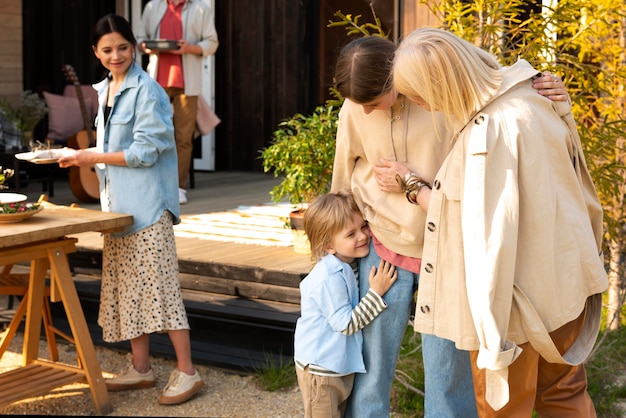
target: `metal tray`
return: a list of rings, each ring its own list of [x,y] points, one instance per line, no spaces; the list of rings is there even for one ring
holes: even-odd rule
[[[148,40],[144,41],[146,48],[151,50],[160,51],[168,51],[175,50],[179,49],[179,47],[176,40],[156,39],[158,40]]]

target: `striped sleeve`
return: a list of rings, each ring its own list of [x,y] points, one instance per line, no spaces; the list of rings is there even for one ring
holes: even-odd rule
[[[371,322],[388,306],[381,296],[377,294],[371,287],[352,312],[350,321],[347,326],[341,333],[345,335],[351,335],[363,328]]]

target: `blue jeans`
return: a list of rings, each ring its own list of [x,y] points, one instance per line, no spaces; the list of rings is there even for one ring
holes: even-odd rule
[[[363,339],[363,354],[366,372],[356,374],[352,393],[348,402],[345,418],[389,417],[390,408],[390,394],[400,348],[408,323],[413,293],[417,283],[418,275],[407,270],[397,269],[398,277],[396,281],[383,297],[388,306],[376,319],[362,329]],[[369,288],[369,272],[372,266],[378,268],[380,260],[371,243],[369,255],[359,260],[359,287],[361,298],[366,294]]]
[[[388,417],[390,412],[390,394],[400,348],[407,326],[414,293],[420,275],[398,268],[398,278],[392,287],[383,297],[389,306],[375,320],[363,329],[363,356],[367,373],[356,373],[352,394],[349,399],[345,418],[377,418]],[[469,418],[477,416],[468,353],[456,350],[452,342],[430,335],[423,335],[427,341],[422,343],[426,377],[425,382],[425,406],[427,418],[445,417],[452,418],[458,417]],[[365,295],[369,288],[369,272],[372,266],[378,267],[380,259],[370,243],[370,253],[359,261],[359,285],[361,298]]]
[[[425,399],[424,404],[425,418],[471,418],[478,417],[474,393],[469,352],[456,349],[452,341],[428,334],[422,334],[422,350],[425,379]]]

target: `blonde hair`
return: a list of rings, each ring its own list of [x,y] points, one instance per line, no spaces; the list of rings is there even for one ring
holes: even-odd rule
[[[354,213],[360,213],[359,209],[352,193],[347,191],[341,191],[336,193],[329,193],[321,196],[312,202],[306,210],[304,216],[304,228],[310,243],[312,257],[316,262],[325,255],[325,251],[330,245],[334,236],[346,227],[352,220]]]
[[[440,29],[430,28],[421,28],[414,31],[403,40],[397,50],[394,61],[393,74],[394,85],[397,91],[411,98],[419,97],[430,105],[431,111],[440,111],[447,115],[449,123],[455,121],[464,124],[495,95],[501,84],[501,66],[492,55],[451,33]]]

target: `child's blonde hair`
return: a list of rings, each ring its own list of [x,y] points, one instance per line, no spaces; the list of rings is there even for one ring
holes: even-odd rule
[[[316,262],[325,255],[325,249],[329,247],[334,236],[343,229],[351,222],[354,213],[361,213],[352,193],[345,191],[334,193],[329,193],[321,196],[312,202],[306,210],[304,216],[304,228],[310,243],[312,257]]]

